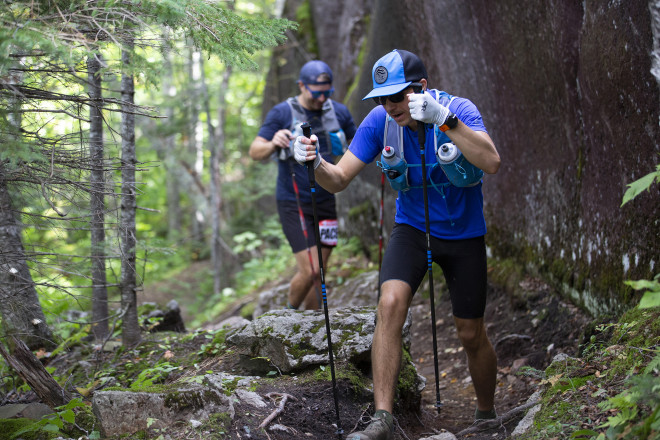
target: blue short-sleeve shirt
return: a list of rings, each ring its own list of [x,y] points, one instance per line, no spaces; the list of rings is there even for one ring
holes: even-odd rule
[[[429,204],[430,233],[435,237],[445,239],[463,239],[481,236],[487,232],[483,209],[482,183],[466,188],[461,188],[448,184],[448,180],[438,165],[427,176],[427,180],[434,182],[436,186],[429,184],[427,188]],[[403,141],[404,157],[408,164],[408,182],[412,188],[404,192],[399,192],[396,202],[395,222],[410,225],[425,232],[425,221],[422,183],[421,154],[417,132],[403,127]],[[384,131],[387,114],[383,106],[377,106],[367,116],[360,125],[349,148],[356,157],[365,163],[369,163],[380,157],[381,152],[384,147]],[[462,122],[475,131],[486,131],[481,115],[475,105],[467,99],[456,97],[450,103],[449,108]],[[431,125],[426,127],[425,159],[428,171],[437,162],[434,145],[434,133]],[[397,123],[390,122],[389,129],[397,129]]]

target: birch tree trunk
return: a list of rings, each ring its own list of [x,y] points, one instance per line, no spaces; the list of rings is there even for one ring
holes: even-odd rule
[[[168,230],[168,239],[172,240],[180,238],[182,230],[182,213],[180,199],[181,184],[180,169],[177,159],[175,149],[175,135],[169,134],[164,140],[161,152],[161,158],[168,176],[166,180],[167,202]],[[163,89],[168,102],[167,106],[165,110],[168,124],[172,124],[174,119],[174,109],[170,100],[176,96],[176,89],[174,83],[174,77],[171,52],[169,50],[164,55],[164,66]],[[165,34],[165,41],[169,39],[168,34]]]
[[[122,332],[122,342],[124,346],[133,347],[139,343],[141,336],[137,317],[136,282],[136,206],[136,189],[135,178],[136,166],[135,135],[134,96],[134,79],[132,73],[126,71],[121,78],[122,113],[121,133],[122,139],[122,167],[120,237],[121,259],[121,305],[123,317]],[[131,60],[130,55],[134,46],[134,41],[131,37],[124,42],[126,47],[121,54],[123,66],[130,66]]]
[[[0,161],[0,313],[5,334],[19,337],[31,350],[43,347],[50,349],[56,346],[51,329],[47,326],[45,316],[41,307],[35,287],[28,265],[22,241],[20,226],[12,209],[11,199],[7,186],[4,166]]]
[[[92,331],[97,341],[105,340],[109,333],[108,318],[108,304],[106,268],[105,233],[105,221],[104,217],[105,207],[104,197],[105,189],[104,147],[103,130],[101,77],[99,71],[101,66],[100,53],[90,55],[87,61],[89,92],[92,103],[90,107],[90,128],[89,143],[91,163],[90,183],[91,237],[91,265],[92,287]]]
[[[192,98],[190,108],[190,132],[188,149],[193,161],[192,170],[192,175],[196,182],[196,191],[194,186],[190,196],[192,202],[193,216],[191,220],[191,234],[193,238],[194,248],[197,253],[201,253],[204,243],[204,230],[206,222],[206,200],[205,189],[202,182],[202,177],[204,166],[203,137],[203,127],[200,121],[199,115],[201,110],[201,106],[199,102],[200,94],[201,62],[201,53],[193,48],[190,53],[188,69],[191,80],[189,85]]]

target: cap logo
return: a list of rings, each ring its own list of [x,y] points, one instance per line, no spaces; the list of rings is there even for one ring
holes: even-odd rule
[[[374,79],[375,83],[380,84],[382,84],[386,82],[388,78],[388,73],[387,69],[383,66],[378,66],[375,70],[374,75]]]

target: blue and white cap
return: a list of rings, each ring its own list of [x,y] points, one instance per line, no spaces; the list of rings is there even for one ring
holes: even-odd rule
[[[418,56],[408,51],[396,49],[379,59],[374,65],[372,70],[373,90],[362,99],[364,100],[375,97],[386,96],[398,93],[406,88],[412,83],[428,77],[424,64]]]

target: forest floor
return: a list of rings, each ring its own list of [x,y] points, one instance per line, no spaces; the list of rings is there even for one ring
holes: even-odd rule
[[[548,286],[535,279],[528,278],[519,283],[518,294],[524,294],[526,301],[520,301],[496,286],[490,285],[486,314],[487,330],[497,354],[498,366],[495,400],[497,412],[501,416],[524,404],[539,387],[543,371],[558,352],[576,356],[585,328],[591,320],[575,307],[562,301]],[[422,287],[412,303],[411,357],[419,373],[426,378],[420,411],[412,412],[397,404],[394,413],[396,424],[395,440],[417,440],[447,431],[457,436],[459,440],[497,440],[510,438],[511,433],[525,413],[520,412],[496,427],[474,426],[475,397],[464,354],[456,335],[448,297],[441,279],[436,281],[436,331],[438,351],[439,393],[442,408],[437,412],[433,346],[428,295]],[[255,391],[265,398],[270,392],[291,396],[280,414],[263,430],[258,427],[277,408],[278,400],[274,398],[266,409],[237,405],[235,417],[231,424],[209,421],[201,427],[191,427],[190,423],[177,423],[163,432],[154,431],[141,438],[207,440],[226,439],[279,440],[315,439],[322,440],[339,438],[336,427],[337,419],[331,381],[324,387],[317,381],[307,381],[302,377],[282,377],[276,381],[267,381]],[[139,352],[129,351],[120,355],[85,351],[84,345],[46,361],[59,377],[65,377],[84,363],[110,363],[116,384],[121,385],[125,378],[134,378],[136,360],[153,366],[160,361],[165,347],[172,361],[198,358],[209,338],[208,330],[237,312],[241,307],[229,307],[225,310],[233,310],[204,325],[202,329],[188,329],[188,337],[172,337],[172,333],[149,333],[139,348]],[[140,302],[152,301],[162,305],[173,299],[178,300],[186,317],[184,296],[196,291],[195,286],[207,275],[207,263],[201,262],[175,277],[146,287]],[[337,396],[340,422],[346,439],[349,433],[365,427],[373,411],[371,395],[356,391],[348,380],[337,380]],[[242,375],[239,362],[230,356],[208,357],[193,368],[173,374],[166,379],[169,384],[184,377],[211,371]],[[5,396],[5,402],[35,400],[36,396],[22,395]],[[332,296],[332,286],[328,285],[328,298]],[[243,304],[250,298],[240,298]]]
[[[497,353],[498,367],[495,401],[498,414],[503,415],[525,404],[527,400],[538,388],[543,371],[558,352],[576,356],[585,328],[591,319],[575,307],[562,301],[557,293],[539,280],[528,278],[520,282],[518,292],[525,294],[526,302],[518,301],[497,286],[489,285],[486,320],[489,337]],[[396,407],[394,414],[397,426],[395,439],[415,440],[448,431],[456,435],[460,439],[507,439],[526,412],[521,412],[495,427],[487,428],[473,424],[476,401],[464,353],[456,336],[449,299],[441,279],[434,288],[436,292],[436,329],[438,352],[439,391],[441,407],[437,412],[433,345],[428,295],[417,293],[412,304],[413,317],[411,355],[419,373],[426,378],[426,386],[422,394],[421,411],[416,414]],[[255,428],[277,405],[260,414],[252,409],[248,412],[238,411],[227,438],[276,439],[336,439],[336,413],[331,384],[324,390],[315,385],[292,381],[285,385],[278,383],[279,389],[259,389],[259,394],[264,395],[270,392],[285,393],[291,396],[284,410],[274,422],[284,428],[294,428],[280,433],[269,431],[268,437],[259,435]],[[373,411],[371,396],[357,396],[348,382],[338,381],[339,417],[345,434],[364,427]],[[240,374],[230,360],[224,359],[224,368],[231,366],[234,374]],[[217,323],[229,317],[225,314],[209,325]],[[329,285],[329,299],[333,293]],[[186,353],[175,353],[180,357]]]

